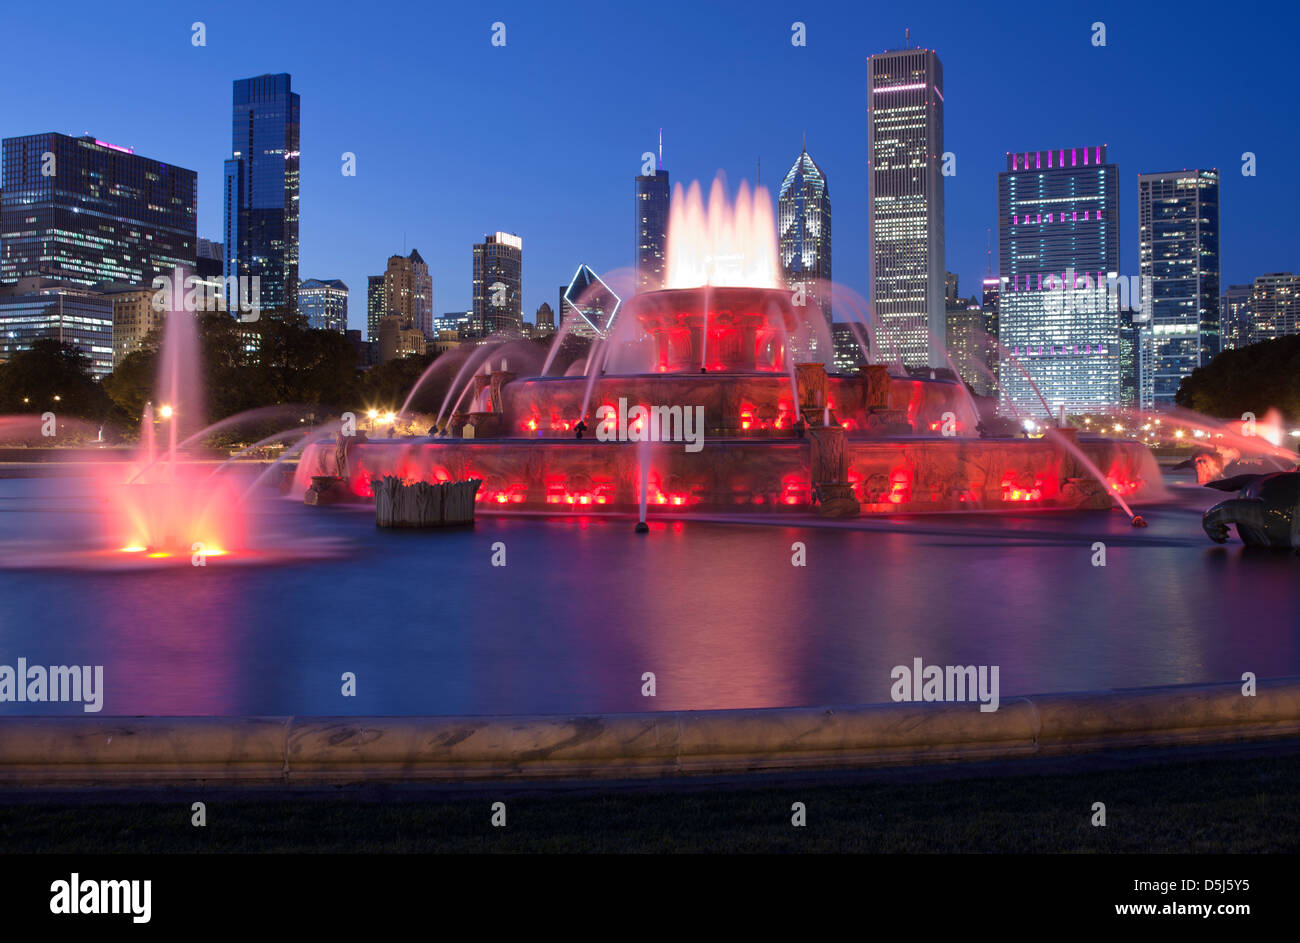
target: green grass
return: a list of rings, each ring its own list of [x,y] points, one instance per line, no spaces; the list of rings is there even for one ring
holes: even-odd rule
[[[0,853],[83,853],[286,852],[827,852],[908,853],[961,852],[1184,853],[1294,851],[1300,836],[1300,759],[1299,755],[1205,760],[1139,768],[921,781],[877,776],[716,785],[602,787],[525,789],[518,785],[449,792],[433,789],[307,795],[174,790],[133,801],[97,801],[94,794],[33,799],[0,795]],[[490,805],[499,798],[507,802],[507,828],[490,827]],[[207,828],[191,827],[191,801],[207,802]],[[1091,805],[1098,800],[1106,804],[1107,827],[1091,826]],[[807,827],[791,827],[792,802],[807,804]]]

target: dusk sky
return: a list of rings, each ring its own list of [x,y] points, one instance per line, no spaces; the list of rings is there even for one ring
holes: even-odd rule
[[[632,266],[634,177],[663,127],[665,167],[675,182],[754,179],[758,160],[773,197],[806,132],[809,151],[827,175],[833,207],[834,280],[867,295],[866,58],[902,44],[908,26],[913,44],[937,50],[945,73],[945,149],[957,155],[957,175],[946,180],[947,270],[958,272],[963,296],[976,292],[986,267],[986,229],[996,258],[996,179],[1006,152],[1106,144],[1122,180],[1122,273],[1137,274],[1137,173],[1215,166],[1222,172],[1222,285],[1300,266],[1297,94],[1294,47],[1300,16],[1294,0],[1244,6],[1204,3],[896,4],[768,2],[634,4],[505,2],[491,4],[207,3],[135,2],[111,6],[74,0],[57,8],[21,3],[5,13],[7,91],[0,137],[52,131],[95,136],[199,173],[199,236],[221,239],[221,162],[230,155],[232,80],[287,71],[302,102],[301,277],[342,278],[351,289],[350,327],[364,328],[366,275],[382,273],[388,255],[418,247],[433,274],[435,314],[471,306],[471,244],[496,229],[522,236],[525,320],[584,262],[603,273]],[[807,23],[807,47],[791,46],[791,23]],[[341,176],[341,153],[357,154],[357,177]],[[1257,155],[1257,177],[1242,177],[1242,152]],[[207,47],[190,44],[194,21],[206,23]],[[506,23],[506,47],[491,46],[492,24]],[[1105,22],[1107,46],[1090,44],[1094,21]]]

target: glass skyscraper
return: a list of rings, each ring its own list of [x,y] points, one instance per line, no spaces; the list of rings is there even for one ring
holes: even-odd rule
[[[114,305],[112,297],[80,287],[61,284],[51,279],[31,278],[0,290],[0,361],[6,360],[18,351],[28,349],[36,339],[51,338],[74,346],[90,359],[92,374],[99,379],[113,372],[113,349]]]
[[[1248,309],[1251,317],[1250,343],[1256,343],[1284,336],[1300,333],[1300,275],[1284,272],[1259,276],[1254,280]]]
[[[1220,309],[1221,336],[1223,349],[1235,349],[1251,344],[1252,318],[1250,312],[1250,304],[1253,288],[1252,284],[1228,286],[1221,296]]]
[[[522,241],[517,235],[502,232],[484,236],[484,242],[473,245],[472,293],[473,305],[470,331],[479,338],[498,333],[518,337],[522,332]]]
[[[291,316],[297,313],[299,242],[300,97],[291,91],[291,77],[287,74],[270,74],[233,82],[232,157],[225,162],[224,194],[225,214],[225,277],[259,277],[262,308],[270,313]]]
[[[779,248],[784,279],[789,288],[803,287],[807,313],[819,312],[829,326],[832,318],[829,284],[831,277],[831,206],[827,180],[820,168],[807,153],[805,144],[801,154],[783,180],[778,196],[778,222]],[[811,349],[801,353],[813,359],[824,352]],[[815,348],[818,332],[810,332],[810,345]]]
[[[943,165],[943,68],[935,51],[917,48],[890,51],[870,57],[868,65],[868,123],[870,275],[872,309],[906,365],[939,367],[945,363],[940,346],[946,329]]]
[[[612,328],[622,301],[593,269],[584,264],[579,267],[564,294],[564,300],[578,316],[572,321],[570,331],[576,336],[593,337],[606,337]]]
[[[4,139],[2,150],[3,177],[0,198],[0,281],[14,282],[21,278],[40,277],[64,284],[90,286],[104,281],[134,286],[147,285],[159,274],[170,276],[175,265],[194,266],[196,255],[196,173],[135,154],[129,149],[87,136],[76,138],[54,132]]]
[[[1197,367],[1208,363],[1221,350],[1219,216],[1219,177],[1217,169],[1138,174],[1139,270],[1151,297],[1142,299],[1143,330],[1150,335],[1153,402],[1140,402],[1141,407],[1172,406],[1180,383]]]
[[[328,330],[344,333],[347,329],[349,290],[345,283],[337,279],[324,280],[316,279],[308,279],[300,283],[298,295],[300,313],[306,318],[309,328]]]
[[[666,277],[667,233],[671,197],[670,190],[669,173],[660,167],[651,175],[642,175],[635,178],[634,208],[635,228],[635,270],[636,288],[638,292],[657,290],[664,287]]]
[[[998,298],[998,333],[1002,351],[998,374],[1003,393],[998,407],[1004,412],[1042,416],[1043,408],[1035,385],[1055,413],[1063,405],[1068,412],[1099,411],[1120,402],[1120,318],[1114,292],[1108,289],[1108,277],[1119,273],[1119,222],[1118,166],[1107,163],[1105,146],[1008,153],[1006,168],[998,177],[998,242],[1001,288]]]

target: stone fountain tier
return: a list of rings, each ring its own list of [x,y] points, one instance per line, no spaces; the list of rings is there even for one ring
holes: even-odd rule
[[[768,288],[703,286],[698,288],[662,290],[634,295],[627,303],[625,316],[636,320],[653,345],[656,372],[700,372],[702,367],[711,372],[787,372],[788,338],[797,331],[804,319],[794,308],[789,291]]]
[[[617,407],[621,398],[630,405],[702,407],[707,436],[733,438],[795,438],[797,422],[820,426],[829,407],[831,423],[842,425],[850,437],[943,433],[947,414],[951,414],[950,432],[958,436],[974,436],[977,419],[964,392],[956,382],[890,376],[884,366],[871,366],[856,374],[827,374],[822,364],[799,364],[794,385],[786,373],[663,373],[626,376],[577,377],[516,379],[499,387],[489,414],[459,414],[451,420],[452,435],[463,434],[465,424],[475,425],[474,437],[572,438],[580,417],[593,429],[601,405]]]
[[[575,512],[633,511],[638,507],[642,455],[649,463],[647,495],[650,510],[737,512],[795,511],[844,514],[853,500],[863,513],[997,509],[1106,507],[1110,496],[1081,488],[1078,461],[1048,439],[947,438],[939,436],[844,440],[842,456],[834,451],[828,461],[811,431],[804,439],[709,439],[698,453],[687,452],[681,443],[624,443],[583,440],[373,440],[346,451],[347,468],[339,469],[333,443],[309,445],[298,467],[296,486],[301,495],[318,475],[344,476],[354,497],[369,499],[373,482],[390,473],[408,481],[458,481],[479,477],[484,483],[477,496],[481,509]],[[1159,500],[1164,494],[1159,470],[1150,451],[1139,442],[1084,437],[1077,444],[1129,501]]]

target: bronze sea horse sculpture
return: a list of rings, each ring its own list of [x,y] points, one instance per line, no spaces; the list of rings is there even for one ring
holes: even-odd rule
[[[1247,546],[1300,550],[1300,471],[1265,474],[1245,474],[1206,483],[1208,487],[1228,492],[1238,492],[1238,496],[1221,502],[1205,512],[1202,522],[1203,528],[1210,539],[1218,543],[1225,543],[1229,536],[1229,525],[1236,525],[1238,535]]]

